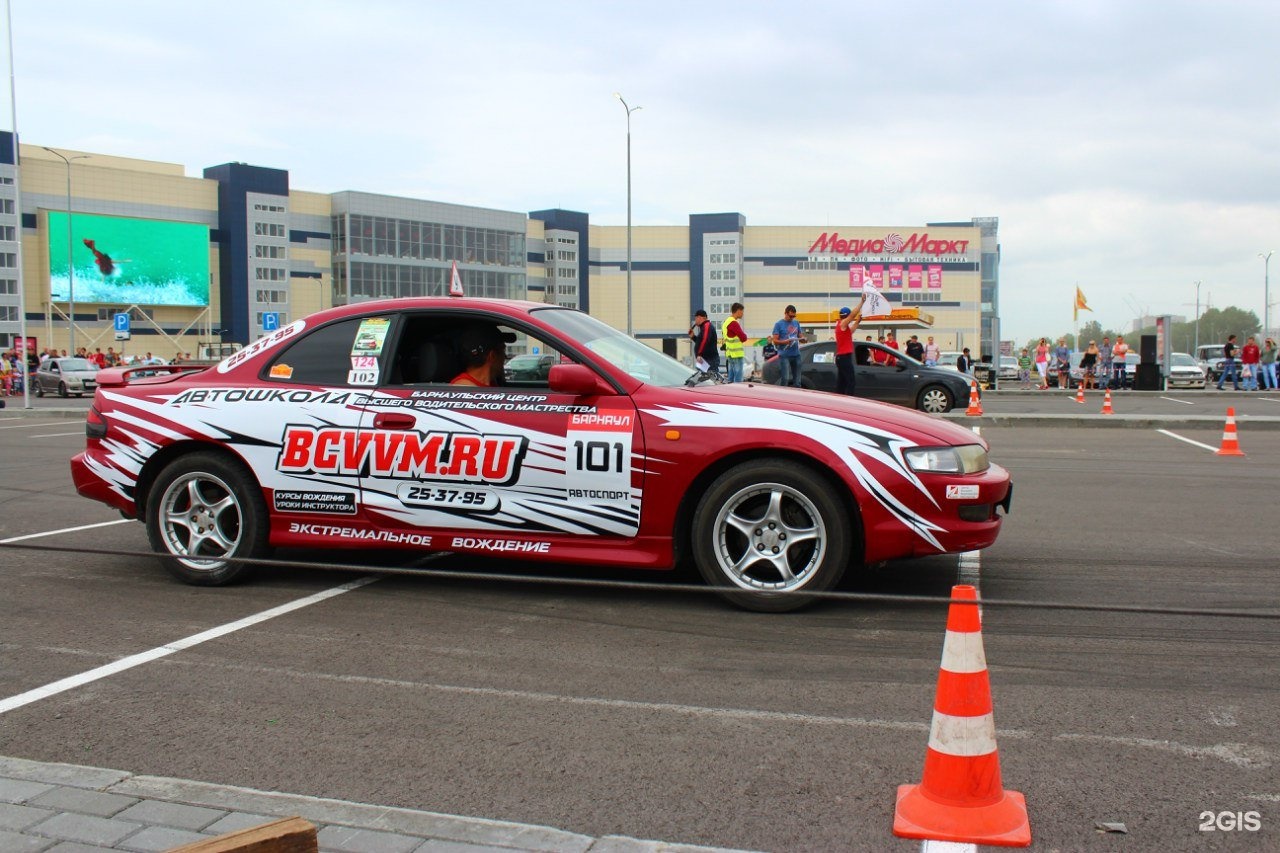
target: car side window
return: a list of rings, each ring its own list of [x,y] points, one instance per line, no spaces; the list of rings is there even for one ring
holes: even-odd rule
[[[526,336],[508,349],[508,357],[504,367],[504,385],[515,387],[544,388],[548,386],[550,369],[557,364],[569,361],[556,348],[544,341],[530,336]],[[511,349],[522,350],[513,355]]]
[[[354,370],[352,354],[358,343],[369,343],[365,321],[372,318],[352,318],[324,326],[307,333],[286,348],[269,363],[262,377],[271,382],[346,386]],[[381,340],[377,340],[377,347],[367,346],[361,352],[371,355],[375,362],[381,353]],[[366,340],[358,339],[361,334],[366,334]],[[375,385],[375,381],[360,384]]]

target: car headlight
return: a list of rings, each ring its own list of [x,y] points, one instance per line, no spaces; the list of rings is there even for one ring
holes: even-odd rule
[[[989,463],[987,451],[980,444],[949,447],[919,448],[906,451],[904,455],[908,464],[914,471],[948,473],[976,473],[987,470]]]

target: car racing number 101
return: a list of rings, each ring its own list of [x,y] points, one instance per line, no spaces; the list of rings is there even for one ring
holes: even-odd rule
[[[631,460],[633,428],[635,415],[631,410],[602,410],[596,412],[571,414],[566,436],[567,444],[566,472],[568,476],[567,495],[570,500],[583,500],[598,503],[613,503],[628,504],[631,500]]]

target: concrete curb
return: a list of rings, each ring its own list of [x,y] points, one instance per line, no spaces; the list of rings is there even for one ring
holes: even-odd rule
[[[1221,431],[1225,425],[1225,416],[1181,415],[1094,415],[1037,413],[1031,414],[1003,413],[986,414],[979,416],[966,416],[963,411],[957,410],[940,416],[958,423],[981,426],[1019,426],[1155,429],[1208,429]],[[1280,430],[1280,416],[1255,416],[1236,414],[1236,423],[1244,431],[1269,431]]]
[[[81,408],[42,408],[38,407],[24,408],[17,406],[10,405],[0,409],[0,417],[44,418],[59,419],[73,419],[84,420],[88,412],[88,406]]]

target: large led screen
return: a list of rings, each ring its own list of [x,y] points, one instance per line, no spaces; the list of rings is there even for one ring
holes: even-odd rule
[[[67,213],[49,210],[48,221],[51,294],[52,301],[68,301],[73,294],[76,302],[151,305],[206,306],[209,302],[209,227],[198,224],[74,213],[70,243],[74,282],[68,276]]]

